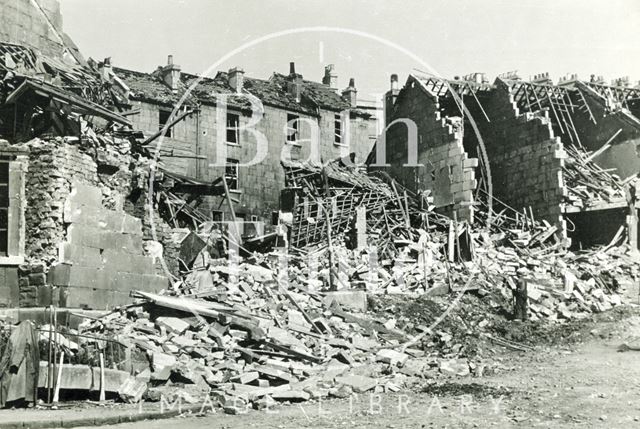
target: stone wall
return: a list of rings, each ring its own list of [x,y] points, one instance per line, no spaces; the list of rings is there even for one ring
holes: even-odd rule
[[[28,144],[30,150],[28,171],[26,178],[26,189],[27,201],[25,212],[27,226],[26,239],[26,254],[28,263],[44,262],[48,266],[58,260],[58,244],[64,241],[66,233],[63,218],[65,202],[70,194],[72,181],[93,185],[98,184],[97,164],[91,156],[80,150],[77,146],[67,143],[60,138],[55,140],[47,141],[37,139]]]
[[[114,139],[110,145],[102,146],[95,141],[81,141],[76,138],[57,138],[49,140],[36,139],[26,144],[29,159],[25,178],[26,198],[25,216],[26,222],[26,262],[19,267],[19,303],[21,307],[54,305],[100,309],[110,308],[130,302],[128,295],[130,290],[158,291],[167,287],[168,282],[160,263],[146,251],[151,241],[150,234],[143,231],[143,223],[149,224],[148,210],[137,210],[141,202],[131,196],[146,196],[146,162],[131,157],[128,152],[128,140]]]
[[[537,219],[545,219],[553,224],[561,224],[561,209],[563,198],[566,192],[562,177],[562,169],[566,156],[561,139],[555,136],[547,112],[543,110],[543,115],[536,115],[528,113],[520,114],[514,103],[506,85],[498,80],[495,89],[482,96],[481,103],[491,122],[477,121],[487,152],[494,196],[520,212],[531,207]]]
[[[417,127],[418,151],[418,162],[421,167],[404,167],[408,160],[408,129],[404,123],[397,123],[388,128],[386,135],[386,162],[392,166],[386,168],[387,172],[401,184],[413,191],[430,190],[437,210],[450,216],[455,212],[459,220],[473,221],[473,207],[474,199],[473,192],[477,185],[475,174],[477,159],[469,157],[463,146],[463,136],[460,118],[441,117],[437,97],[425,90],[417,80],[410,80],[400,93],[394,107],[391,121],[407,119],[414,122]]]
[[[288,111],[264,105],[264,117],[254,128],[266,137],[268,144],[266,157],[257,164],[240,168],[239,181],[240,190],[236,197],[241,202],[235,206],[237,214],[248,220],[253,216],[271,226],[272,212],[279,210],[280,191],[284,186],[284,173],[280,163],[283,151],[301,159],[307,159],[310,154],[311,127],[303,121],[312,121],[319,126],[320,157],[324,160],[330,160],[356,152],[356,160],[363,163],[373,144],[369,134],[371,128],[367,119],[356,117],[349,120],[344,132],[349,134],[350,146],[337,145],[334,141],[334,111],[320,111],[319,117],[299,115],[301,119],[299,145],[286,144],[285,131]],[[199,113],[186,118],[173,128],[171,138],[163,138],[161,156],[163,166],[174,172],[207,181],[211,181],[224,175],[223,160],[218,160],[216,151],[217,137],[217,112],[215,106],[203,105]],[[240,130],[238,146],[223,142],[227,158],[238,160],[242,163],[249,163],[257,154],[256,139],[250,130]],[[140,109],[140,113],[130,117],[136,129],[142,129],[148,136],[159,129],[159,106],[147,103],[136,102],[134,109]],[[229,220],[228,206],[219,198],[211,198],[208,205],[211,210],[221,210]],[[245,113],[228,109],[240,116],[240,127],[246,126],[252,118]]]
[[[62,56],[65,42],[62,30],[62,17],[58,0],[0,0],[0,41],[4,41],[29,46],[51,56]]]
[[[158,292],[168,286],[167,277],[156,275],[156,265],[153,257],[144,254],[143,243],[142,220],[121,210],[111,210],[103,207],[101,188],[79,183],[73,183],[71,192],[65,202],[64,211],[64,222],[67,226],[65,241],[59,245],[59,262],[49,270],[48,283],[60,288],[60,303],[62,307],[106,309],[130,303],[129,293],[132,289],[149,292]]]

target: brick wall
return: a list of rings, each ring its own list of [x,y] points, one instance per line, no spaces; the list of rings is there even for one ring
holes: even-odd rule
[[[402,90],[395,104],[391,120],[408,119],[416,123],[418,138],[418,163],[424,165],[420,167],[404,167],[408,159],[408,135],[407,126],[401,123],[393,124],[386,133],[386,162],[392,166],[386,168],[388,173],[404,186],[414,191],[430,190],[437,210],[452,217],[454,211],[459,219],[473,221],[473,191],[476,187],[475,171],[477,159],[469,158],[463,146],[463,136],[460,127],[460,118],[446,118],[441,116],[437,97],[423,89],[419,82],[410,80]]]

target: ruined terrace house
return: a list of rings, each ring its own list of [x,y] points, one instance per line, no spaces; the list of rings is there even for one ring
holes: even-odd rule
[[[311,139],[318,141],[320,160],[327,161],[346,156],[351,152],[356,153],[356,162],[364,162],[376,137],[374,116],[359,107],[354,78],[343,91],[338,91],[337,77],[333,64],[325,67],[322,83],[307,80],[295,70],[294,62],[290,64],[289,74],[274,73],[267,79],[248,77],[240,67],[217,73],[213,78],[203,78],[182,72],[170,55],[168,63],[150,74],[113,67],[107,74],[118,77],[126,85],[132,110],[127,114],[134,126],[149,135],[173,124],[151,149],[154,153],[160,143],[160,160],[167,170],[199,181],[210,183],[217,178],[224,176],[236,201],[235,214],[243,233],[260,235],[271,229],[280,206],[280,193],[285,181],[281,160],[284,152],[290,160],[307,160],[311,154]],[[207,210],[214,221],[231,221],[229,208],[222,197],[211,197]],[[254,132],[262,133],[267,142],[263,159],[254,165],[246,165],[256,158],[258,141]],[[250,101],[246,96],[255,96],[263,106],[263,117],[257,122]],[[172,119],[171,113],[182,98],[184,103]],[[218,159],[219,145],[223,145],[225,159]],[[109,61],[100,66],[110,68]],[[222,96],[227,108],[222,109]]]
[[[51,0],[0,0],[0,307],[45,307],[51,305],[62,307],[106,309],[130,302],[129,293],[133,288],[156,292],[167,287],[168,280],[156,259],[150,256],[148,249],[161,249],[168,262],[171,242],[157,243],[149,232],[150,221],[144,206],[150,160],[136,148],[136,134],[128,119],[113,111],[109,85],[105,86],[96,70],[90,68],[62,30],[62,22],[58,2]],[[159,228],[158,238],[163,241],[163,230]]]
[[[419,74],[411,74],[402,88],[398,87],[397,76],[391,76],[391,88],[385,96],[385,124],[388,128],[380,145],[386,145],[386,170],[402,184],[415,191],[424,191],[433,201],[437,210],[461,220],[473,221],[474,216],[485,216],[489,192],[491,187],[494,210],[525,219],[544,220],[557,227],[558,235],[571,237],[574,246],[609,243],[621,225],[627,225],[634,243],[636,235],[637,210],[629,207],[627,186],[640,170],[638,150],[640,127],[638,101],[639,89],[619,80],[608,86],[596,77],[581,82],[575,75],[554,84],[546,74],[537,75],[532,81],[524,81],[512,72],[497,78],[492,85],[481,73],[450,80]],[[411,119],[417,126],[417,156],[420,167],[405,167],[408,160],[408,129],[401,119]],[[475,128],[483,140],[488,166],[484,163]],[[608,181],[612,182],[610,189],[603,188]]]

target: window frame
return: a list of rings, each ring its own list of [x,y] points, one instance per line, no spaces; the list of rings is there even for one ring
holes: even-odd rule
[[[339,114],[334,114],[334,145],[342,147],[345,147],[343,132],[344,132],[344,127],[342,114],[338,113]]]
[[[300,146],[299,139],[299,135],[300,131],[299,127],[299,123],[300,115],[293,113],[287,113],[286,130],[287,130],[286,135],[286,142],[289,144]],[[289,126],[290,123],[294,123],[292,127]]]
[[[225,171],[224,175],[226,183],[230,190],[236,191],[240,190],[239,177],[239,160],[231,158],[227,158],[225,164]],[[232,186],[233,183],[236,186]],[[230,173],[230,169],[232,169]]]
[[[226,129],[225,140],[228,145],[236,146],[240,146],[240,114],[232,112],[227,111],[226,116],[226,126],[225,131]],[[236,125],[235,128],[229,126],[230,122],[230,117],[235,117],[236,121]],[[235,138],[235,142],[229,140],[230,132],[232,132],[232,134]]]

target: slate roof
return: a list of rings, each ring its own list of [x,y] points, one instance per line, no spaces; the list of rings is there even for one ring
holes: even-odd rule
[[[332,89],[320,83],[303,80],[302,96],[299,102],[287,91],[287,76],[278,73],[274,73],[269,79],[259,79],[245,76],[243,82],[244,92],[254,95],[265,105],[314,116],[318,116],[318,108],[337,112],[349,109],[356,114],[368,117],[368,113],[354,109]],[[198,76],[182,72],[181,81],[179,91],[173,92],[156,73],[145,73],[113,67],[115,74],[123,80],[132,92],[131,97],[136,100],[170,106],[178,102],[186,90],[197,80]],[[231,94],[227,101],[230,107],[245,111],[250,111],[250,102],[244,97],[234,97],[235,90],[229,86],[226,72],[218,72],[214,78],[204,77],[195,86],[187,100],[204,104],[215,105],[217,100],[214,94]]]
[[[128,86],[131,91],[131,97],[132,99],[170,107],[176,104],[185,92],[187,87],[181,84],[179,89],[175,92],[170,89],[157,75],[146,73],[115,67],[113,67],[113,72]],[[192,97],[188,100],[193,102]]]

